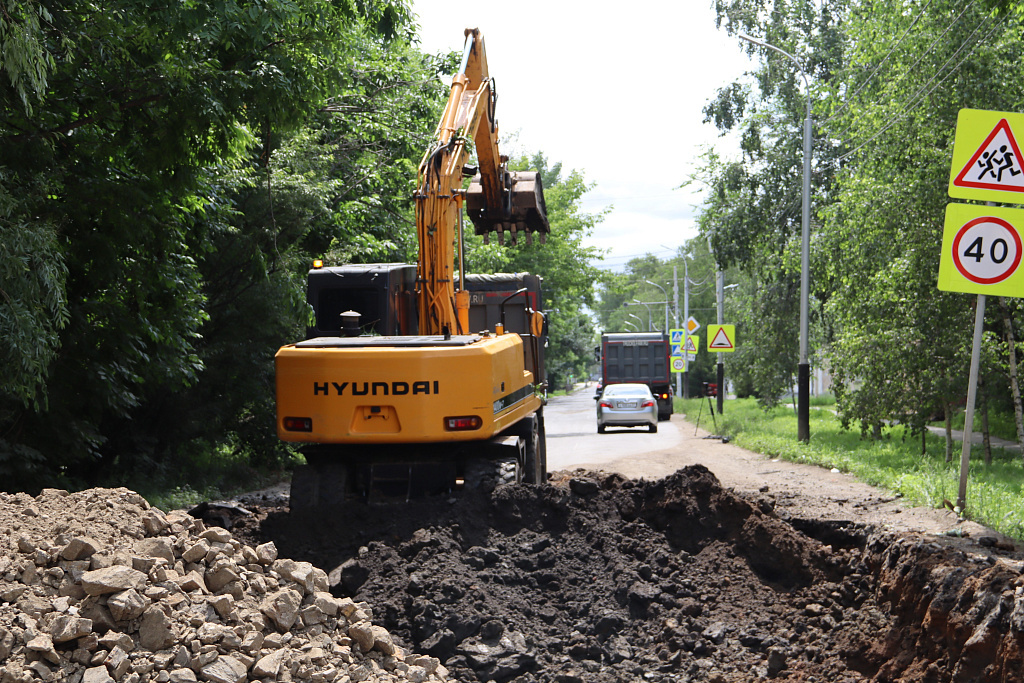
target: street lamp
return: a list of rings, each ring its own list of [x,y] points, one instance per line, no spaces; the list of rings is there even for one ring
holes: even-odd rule
[[[798,377],[798,441],[809,442],[809,404],[810,372],[808,360],[808,309],[809,287],[809,242],[810,220],[810,177],[812,138],[811,93],[807,75],[800,61],[791,54],[775,46],[740,33],[740,38],[750,43],[770,49],[783,55],[792,61],[800,72],[805,84],[807,98],[803,140],[803,162],[801,268],[800,311],[800,331]]]
[[[643,328],[643,323],[641,318],[640,318],[634,314],[630,313],[626,314],[630,317],[634,318],[637,322],[639,326],[636,331],[641,331],[639,330]]]
[[[666,333],[669,329],[668,300],[667,292],[665,288],[649,280],[645,280],[646,283],[654,286],[660,288],[664,296],[665,302],[665,325],[664,330]]]
[[[643,305],[647,308],[648,314],[648,331],[652,331],[652,322],[650,306],[646,302],[642,302],[634,298],[633,303]]]
[[[628,321],[624,321],[623,326],[628,326],[632,328],[634,332],[638,332],[639,331],[636,326],[632,322]]]

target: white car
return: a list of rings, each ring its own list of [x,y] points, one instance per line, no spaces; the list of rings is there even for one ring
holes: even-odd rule
[[[658,409],[656,401],[648,385],[635,383],[615,384],[606,386],[600,396],[596,397],[597,403],[597,433],[604,433],[609,426],[624,427],[647,426],[649,432],[656,433],[658,428]]]

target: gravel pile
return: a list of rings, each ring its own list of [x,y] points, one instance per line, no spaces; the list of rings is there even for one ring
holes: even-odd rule
[[[128,489],[94,489],[76,494],[47,489],[38,496],[0,494],[0,668],[0,682],[65,681],[72,683],[161,683],[275,681],[345,682],[350,681],[447,681],[447,671],[435,657],[415,655],[396,645],[388,631],[374,623],[370,605],[330,594],[327,573],[308,562],[280,558],[274,542],[246,546],[221,527],[210,527],[182,511],[163,513]]]

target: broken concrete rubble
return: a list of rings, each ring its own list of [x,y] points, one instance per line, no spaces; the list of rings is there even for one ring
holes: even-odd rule
[[[326,573],[309,563],[279,558],[273,542],[253,548],[238,541],[226,529],[211,527],[181,511],[167,513],[150,507],[143,498],[125,489],[95,489],[79,493],[45,490],[37,497],[0,494],[0,512],[17,521],[0,538],[0,683],[61,680],[70,683],[240,683],[244,681],[446,681],[447,671],[438,660],[399,649],[385,629],[373,623],[370,606],[330,595]]]

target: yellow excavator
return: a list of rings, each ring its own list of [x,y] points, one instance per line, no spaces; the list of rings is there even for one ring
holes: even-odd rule
[[[433,142],[420,163],[415,208],[419,254],[417,264],[366,264],[325,267],[316,262],[308,274],[307,299],[316,316],[305,340],[282,347],[275,356],[278,435],[282,440],[299,444],[308,464],[295,470],[290,500],[293,511],[339,503],[352,496],[402,498],[465,487],[491,487],[500,483],[538,483],[546,480],[546,450],[543,419],[544,389],[543,353],[547,325],[541,310],[540,278],[523,273],[474,276],[464,273],[462,208],[486,241],[495,232],[500,242],[543,239],[550,232],[539,173],[508,171],[507,158],[499,154],[494,82],[489,76],[483,37],[479,29],[467,29],[463,56]],[[468,167],[471,144],[477,155],[478,169]],[[467,190],[463,179],[473,177]]]

